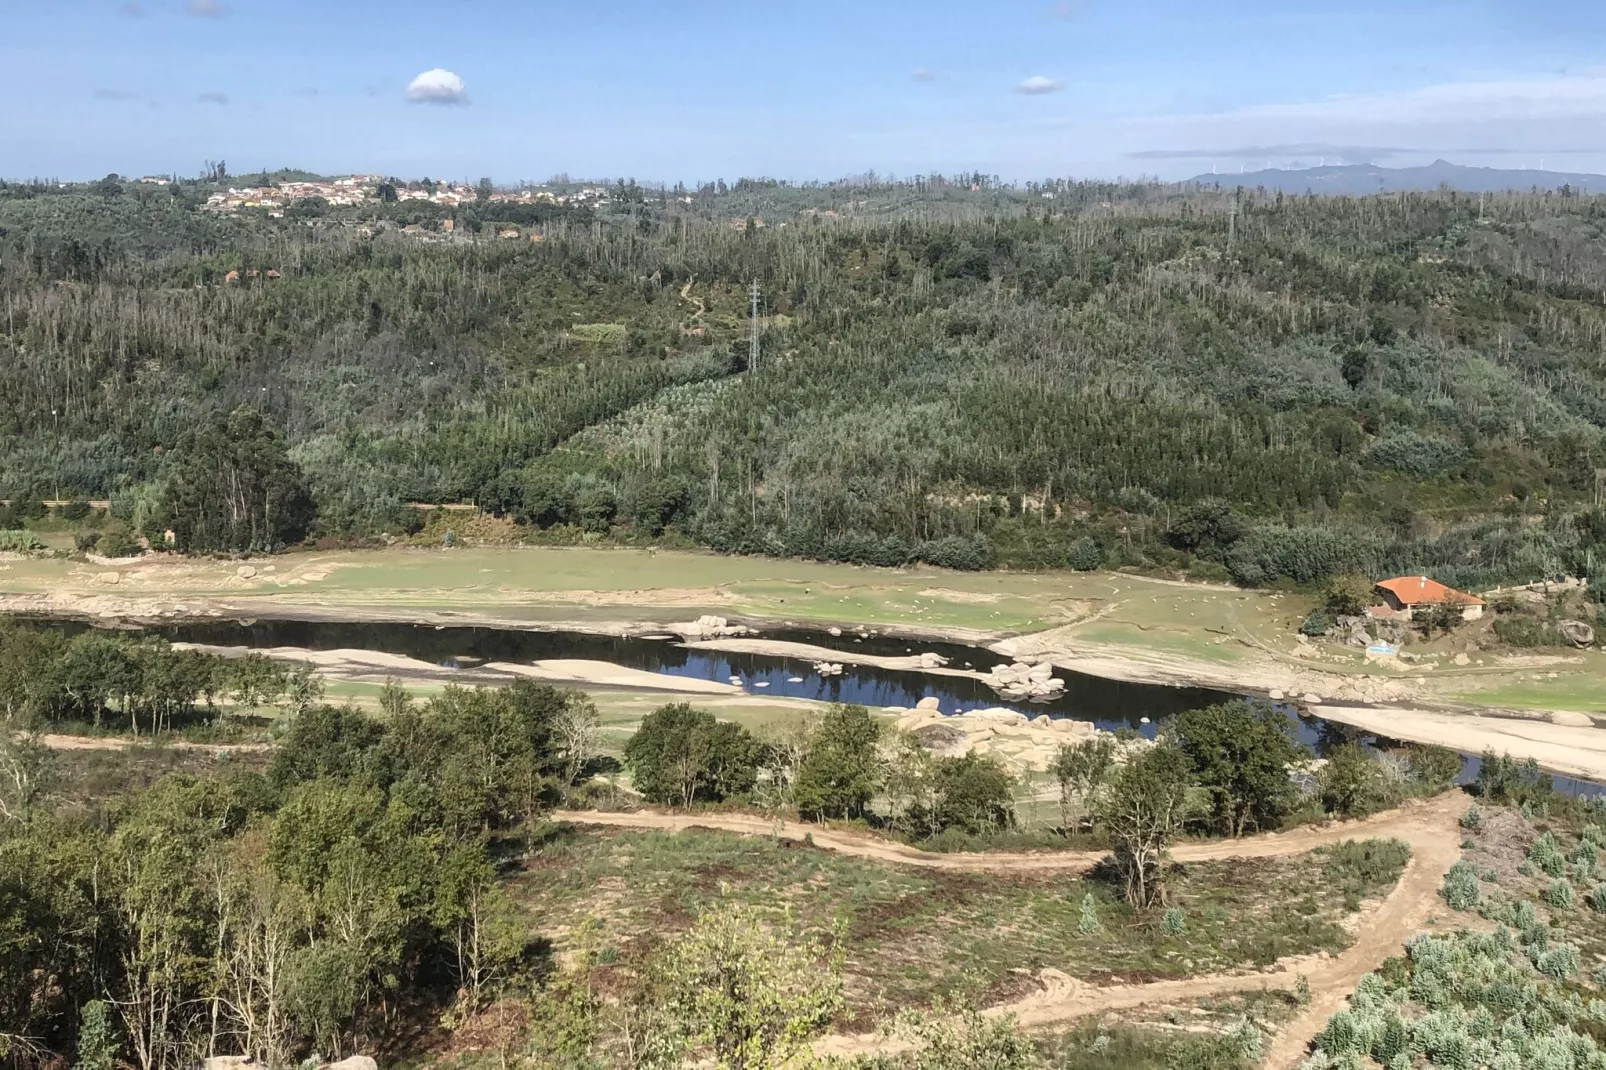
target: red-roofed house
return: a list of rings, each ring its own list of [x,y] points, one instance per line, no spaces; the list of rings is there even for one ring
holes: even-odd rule
[[[1448,587],[1424,576],[1394,578],[1378,582],[1375,587],[1390,610],[1410,618],[1417,606],[1448,605],[1460,607],[1462,618],[1471,621],[1482,617],[1485,603],[1475,596]]]

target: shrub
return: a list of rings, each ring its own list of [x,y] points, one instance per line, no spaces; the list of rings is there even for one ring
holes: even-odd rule
[[[1591,909],[1597,913],[1606,914],[1606,882],[1593,888],[1586,898]]]
[[[1547,831],[1531,845],[1527,858],[1535,867],[1551,877],[1561,877],[1565,871],[1566,860],[1559,844],[1551,833]]]
[[[1398,839],[1371,839],[1362,841],[1348,840],[1324,849],[1326,856],[1324,875],[1329,883],[1351,891],[1394,883],[1403,872],[1411,856],[1410,847]]]
[[[1464,813],[1460,820],[1460,824],[1463,829],[1472,830],[1476,830],[1480,828],[1482,819],[1481,810],[1474,804]]]
[[[986,539],[979,534],[972,537],[951,536],[936,540],[919,543],[915,550],[915,557],[931,565],[962,571],[978,571],[988,568],[992,562],[992,551]]]
[[[114,558],[135,556],[141,553],[143,549],[126,528],[119,524],[111,527],[102,532],[97,542],[97,551],[104,556]]]
[[[1356,573],[1347,573],[1332,577],[1323,588],[1323,609],[1335,616],[1358,616],[1364,613],[1372,601],[1372,582],[1366,577]]]
[[[1443,791],[1454,783],[1462,768],[1462,759],[1459,753],[1446,747],[1431,745],[1415,745],[1407,749],[1407,761],[1410,776],[1415,783],[1431,792]]]
[[[1472,910],[1478,905],[1481,894],[1480,882],[1475,868],[1464,861],[1459,861],[1451,867],[1444,880],[1441,894],[1451,908],[1460,911]]]
[[[1580,969],[1580,956],[1577,948],[1570,944],[1558,944],[1538,956],[1535,962],[1536,969],[1546,976],[1558,981],[1566,980]]]
[[[1095,899],[1091,893],[1086,893],[1082,899],[1078,924],[1078,932],[1084,935],[1093,935],[1101,931],[1101,926],[1097,911]]]
[[[1568,909],[1572,907],[1575,895],[1573,885],[1563,877],[1551,882],[1545,893],[1545,899],[1548,904],[1559,909]]]
[[[1161,923],[1161,933],[1170,936],[1178,936],[1183,934],[1185,930],[1185,919],[1184,912],[1179,908],[1173,907],[1166,910]],[[1606,884],[1601,887],[1606,890]]]
[[[1419,478],[1431,475],[1461,463],[1466,455],[1464,448],[1457,444],[1442,439],[1423,436],[1411,430],[1391,432],[1380,438],[1365,451],[1364,460],[1370,466],[1399,472]]]
[[[30,552],[44,549],[44,544],[30,532],[21,530],[0,530],[0,552]]]
[[[1390,791],[1378,763],[1371,752],[1357,743],[1345,743],[1335,748],[1329,753],[1327,762],[1318,775],[1322,804],[1327,811],[1342,816],[1361,816],[1379,809],[1390,801]]]
[[[1493,623],[1493,629],[1498,639],[1507,647],[1531,649],[1563,645],[1564,640],[1547,622],[1519,617],[1507,618],[1497,618]]]
[[[1319,609],[1310,613],[1302,622],[1299,628],[1300,633],[1312,638],[1324,636],[1336,623],[1333,617],[1325,611]]]
[[[1226,563],[1236,582],[1243,586],[1263,586],[1283,578],[1299,584],[1311,584],[1339,573],[1369,571],[1381,555],[1381,546],[1375,537],[1331,529],[1310,527],[1294,528],[1269,527],[1258,529],[1232,546],[1226,557]]]
[[[1104,561],[1104,551],[1098,541],[1090,536],[1084,536],[1071,544],[1067,551],[1066,563],[1072,570],[1086,572],[1095,571],[1101,567]]]
[[[88,553],[95,550],[102,534],[93,530],[85,530],[76,533],[74,537],[75,548],[80,552]]]

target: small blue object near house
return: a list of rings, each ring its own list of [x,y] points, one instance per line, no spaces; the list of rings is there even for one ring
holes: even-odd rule
[[[1397,656],[1399,652],[1398,647],[1385,642],[1377,642],[1367,646],[1367,654],[1378,656]]]

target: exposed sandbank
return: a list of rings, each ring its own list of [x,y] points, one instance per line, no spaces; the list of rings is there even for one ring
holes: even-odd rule
[[[1554,773],[1606,783],[1606,729],[1575,724],[1557,724],[1545,720],[1482,716],[1466,713],[1450,713],[1401,708],[1366,708],[1332,705],[1312,705],[1308,710],[1315,716],[1406,742],[1441,745],[1467,753],[1479,753],[1487,749],[1519,759],[1533,758],[1542,767]]]
[[[470,669],[456,669],[405,656],[361,649],[312,650],[298,647],[256,648],[256,652],[275,659],[308,663],[333,679],[376,682],[392,676],[406,680],[478,684],[507,682],[520,677],[570,685],[635,689],[686,694],[717,695],[741,695],[746,692],[736,685],[629,668],[608,662],[578,659],[551,659],[525,664],[493,661]],[[178,647],[231,657],[241,657],[255,648],[196,644],[174,644]]]

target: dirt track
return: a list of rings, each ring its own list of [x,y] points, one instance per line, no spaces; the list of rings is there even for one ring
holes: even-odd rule
[[[796,840],[810,837],[815,846],[850,856],[929,868],[977,872],[1076,872],[1092,868],[1107,853],[1102,851],[947,853],[928,852],[865,833],[800,822],[777,823],[759,815],[634,812],[555,811],[554,822],[669,831],[701,829]],[[1338,822],[1228,841],[1179,845],[1171,852],[1177,861],[1206,861],[1233,858],[1277,857],[1305,853],[1317,847],[1354,838],[1397,837],[1415,846],[1410,833],[1453,826],[1466,802],[1455,792],[1427,802],[1412,802],[1401,808],[1358,821]]]
[[[1156,1003],[1169,1003],[1244,991],[1293,988],[1303,974],[1312,993],[1312,1003],[1271,1042],[1263,1064],[1269,1070],[1295,1067],[1333,1012],[1341,1007],[1359,979],[1393,955],[1443,907],[1437,893],[1445,874],[1459,857],[1457,820],[1467,804],[1459,792],[1453,792],[1368,819],[1220,843],[1177,846],[1172,856],[1180,861],[1291,855],[1356,837],[1394,837],[1408,843],[1413,855],[1395,889],[1363,919],[1355,943],[1338,957],[1308,956],[1283,960],[1267,972],[1207,976],[1142,985],[1095,988],[1055,970],[1042,970],[1043,989],[1020,1000],[988,1009],[987,1015],[1013,1015],[1025,1029],[1065,1024],[1089,1015]],[[780,826],[761,817],[742,815],[617,814],[560,812],[553,819],[572,823],[676,831],[698,828],[800,840],[810,834],[815,846],[853,856],[900,864],[979,872],[1078,871],[1091,867],[1103,854],[1091,852],[969,854],[934,854],[858,833],[793,823]],[[827,1036],[815,1045],[820,1054],[848,1056],[901,1050],[908,1042],[880,1034]]]
[[[40,745],[52,750],[71,751],[120,751],[143,745],[157,745],[147,738],[107,737],[94,737],[48,734],[38,737]],[[273,749],[273,744],[267,743],[209,744],[178,740],[174,741],[163,741],[158,745],[174,750],[199,751],[218,753],[265,753]]]

